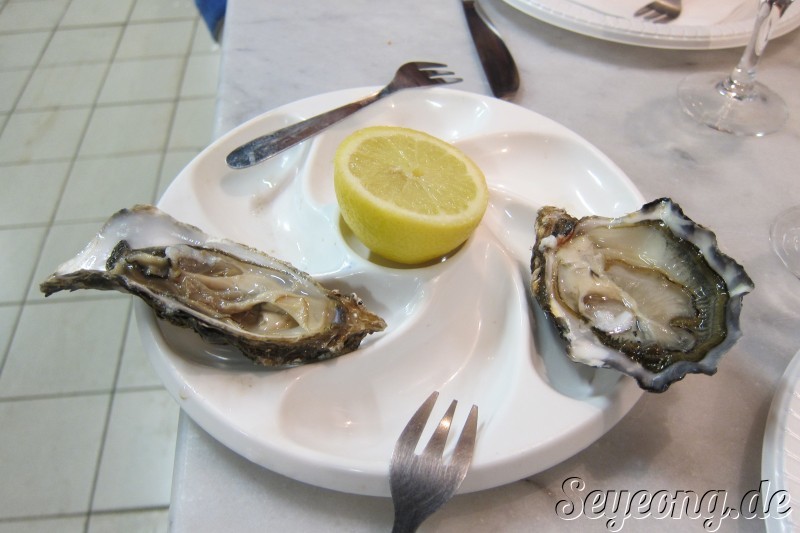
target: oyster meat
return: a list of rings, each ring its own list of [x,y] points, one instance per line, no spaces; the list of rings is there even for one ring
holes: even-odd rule
[[[689,373],[715,374],[719,357],[741,336],[739,317],[743,297],[755,287],[741,266],[718,249],[715,234],[685,216],[679,206],[666,197],[644,205],[641,210],[615,219],[593,216],[577,219],[559,208],[548,206],[539,210],[536,222],[536,238],[531,263],[533,295],[544,312],[555,325],[572,360],[593,366],[614,368],[635,378],[644,390],[662,392]]]
[[[386,324],[381,318],[368,311],[357,297],[326,289],[307,274],[282,261],[243,245],[227,240],[211,238],[196,227],[179,222],[152,206],[139,205],[115,213],[94,239],[74,258],[68,261],[39,286],[46,296],[59,291],[83,289],[117,290],[139,296],[151,307],[159,317],[179,326],[191,328],[208,342],[231,344],[256,363],[274,367],[292,366],[335,357],[355,350],[366,335],[385,329]]]

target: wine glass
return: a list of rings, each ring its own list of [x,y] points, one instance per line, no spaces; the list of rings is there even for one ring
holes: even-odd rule
[[[756,66],[767,45],[775,11],[781,17],[794,0],[760,0],[753,33],[738,64],[730,74],[720,73],[701,73],[689,76],[682,81],[678,88],[679,101],[687,113],[700,122],[718,130],[738,135],[762,136],[780,129],[787,119],[788,111],[782,98],[756,79]]]
[[[777,216],[772,225],[770,231],[770,239],[775,252],[786,266],[796,277],[800,278],[800,206],[795,206],[784,211]]]

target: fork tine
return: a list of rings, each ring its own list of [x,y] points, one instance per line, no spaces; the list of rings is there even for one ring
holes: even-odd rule
[[[450,77],[448,78],[433,78],[429,81],[431,81],[438,84],[452,84],[461,82],[464,79],[457,77]]]
[[[451,425],[453,416],[457,405],[457,401],[453,399],[445,414],[440,421],[424,450],[423,454],[428,454],[436,456],[441,456],[444,450]]]
[[[416,446],[426,425],[439,394],[438,391],[434,391],[417,410],[401,433],[396,445],[395,454],[402,448],[408,447],[411,448],[410,453],[413,453]]]
[[[420,69],[442,68],[446,68],[447,66],[446,64],[431,62],[418,61],[410,63]]]
[[[455,448],[453,464],[462,464],[465,471],[468,467],[472,457],[477,433],[478,405],[473,405],[471,409]]]
[[[425,73],[429,78],[433,77],[452,76],[456,73],[451,71],[433,70],[428,70],[430,71],[425,71]]]
[[[635,15],[645,20],[656,23],[665,22],[670,20],[673,18],[668,14],[645,6],[636,12]]]
[[[654,12],[651,15],[643,17],[647,20],[654,23],[661,23],[668,22],[674,18],[667,13]]]

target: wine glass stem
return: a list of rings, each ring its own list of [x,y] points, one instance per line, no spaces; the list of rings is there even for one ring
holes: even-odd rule
[[[729,77],[721,82],[721,89],[735,98],[744,99],[753,93],[756,79],[756,70],[757,64],[769,40],[773,9],[777,3],[781,16],[785,8],[779,0],[761,0],[758,11],[753,32],[741,58]],[[783,2],[787,7],[790,2]]]

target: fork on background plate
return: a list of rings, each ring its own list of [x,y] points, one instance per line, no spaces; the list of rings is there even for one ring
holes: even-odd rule
[[[228,154],[226,161],[229,167],[236,169],[243,169],[259,163],[307,139],[355,112],[380,99],[402,89],[457,83],[463,80],[453,76],[454,72],[446,71],[447,65],[439,63],[417,61],[404,64],[396,72],[389,84],[379,91],[362,99],[323,113],[259,137],[240,146]]]
[[[682,8],[681,0],[654,0],[641,8],[634,13],[634,17],[639,17],[654,23],[667,23],[675,19],[681,14]]]
[[[453,400],[421,454],[414,453],[438,396],[439,392],[433,392],[412,417],[402,432],[395,446],[390,468],[390,486],[395,512],[392,533],[410,533],[416,531],[422,522],[437,510],[453,496],[465,477],[472,460],[477,430],[478,406],[472,406],[449,462],[445,460],[443,454],[457,401]]]

